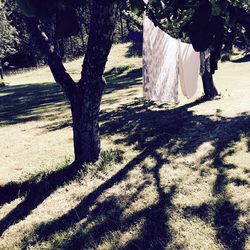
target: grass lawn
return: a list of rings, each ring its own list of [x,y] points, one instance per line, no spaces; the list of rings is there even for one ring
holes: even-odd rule
[[[250,62],[238,60],[221,64],[215,76],[216,85],[221,95],[221,99],[203,103],[196,100],[202,95],[201,81],[199,90],[193,99],[187,100],[180,93],[180,101],[178,105],[151,102],[142,99],[142,82],[141,57],[129,57],[129,44],[121,44],[113,47],[106,70],[106,78],[108,82],[103,99],[100,117],[102,144],[102,154],[98,163],[80,168],[68,167],[73,158],[73,146],[69,106],[59,86],[54,83],[48,68],[6,77],[7,87],[0,87],[0,174],[0,249],[169,249],[250,250],[250,182]],[[66,64],[67,69],[75,79],[80,77],[81,59]]]

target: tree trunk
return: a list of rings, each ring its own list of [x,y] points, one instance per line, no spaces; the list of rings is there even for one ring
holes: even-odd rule
[[[98,158],[100,153],[100,140],[98,119],[101,100],[105,83],[103,75],[108,56],[110,52],[113,41],[113,36],[116,22],[117,4],[115,0],[95,0],[93,4],[93,9],[91,17],[90,32],[88,42],[87,50],[84,61],[81,80],[77,85],[75,96],[71,102],[71,106],[73,121],[74,147],[75,155],[75,163],[80,164],[91,162],[95,162]]]
[[[209,72],[207,70],[205,66],[205,71],[202,77],[203,85],[205,96],[206,99],[212,99],[218,95],[218,92],[214,84],[213,77],[213,75]]]
[[[88,84],[84,87],[82,91],[77,92],[74,101],[71,105],[73,124],[74,147],[75,157],[75,163],[81,164],[89,162],[93,162],[97,161],[100,153],[100,146],[99,123],[98,118],[102,94],[105,85],[104,82],[95,82],[97,83]]]
[[[65,54],[64,41],[63,37],[62,39],[58,40],[58,52],[60,57],[63,58],[64,58]]]

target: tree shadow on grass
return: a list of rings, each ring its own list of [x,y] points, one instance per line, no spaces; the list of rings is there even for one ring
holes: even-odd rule
[[[210,141],[215,148],[210,155],[203,159],[203,163],[211,159],[210,167],[217,170],[217,177],[213,189],[213,195],[217,200],[215,204],[204,204],[200,207],[188,208],[187,209],[205,221],[208,221],[217,232],[217,238],[227,249],[238,250],[243,250],[249,233],[249,229],[247,225],[239,226],[239,218],[244,212],[239,209],[230,199],[226,188],[228,184],[233,183],[237,186],[239,185],[247,185],[248,182],[239,178],[227,178],[227,170],[238,167],[233,164],[225,164],[225,158],[234,153],[230,150],[225,153],[225,150],[230,148],[235,143],[241,140],[241,136],[245,136],[249,138],[250,132],[250,116],[244,113],[234,118],[221,118],[215,121],[208,116],[193,116],[192,112],[187,110],[195,104],[189,104],[179,108],[166,111],[158,111],[150,110],[150,105],[140,104],[140,101],[121,107],[120,112],[110,114],[110,118],[113,122],[107,122],[102,128],[106,134],[119,133],[125,135],[123,139],[118,139],[116,143],[124,143],[130,145],[137,145],[134,147],[138,150],[157,144],[156,149],[165,145],[160,143],[162,138],[172,138],[173,143],[166,141],[166,146],[170,153],[174,155],[182,154],[187,155],[195,151],[203,142]],[[178,140],[179,146],[174,146]],[[136,112],[132,112],[136,106]],[[168,133],[173,135],[169,137]]]
[[[18,198],[23,198],[23,201],[18,205],[8,214],[0,221],[0,236],[11,226],[26,218],[31,212],[47,198],[57,189],[61,187],[74,180],[80,173],[82,176],[87,169],[85,166],[80,166],[73,163],[71,165],[65,166],[51,173],[41,173],[22,183],[14,183],[12,182],[4,186],[0,186],[0,207],[6,203],[9,203],[13,201]],[[117,164],[123,161],[123,152],[118,150],[114,151],[109,152],[102,152],[100,160],[96,166],[96,171],[105,167],[105,164]],[[109,162],[106,162],[108,158]]]
[[[7,125],[21,123],[38,120],[47,115],[53,118],[49,113],[51,111],[60,113],[61,112],[68,108],[68,104],[64,94],[61,89],[57,84],[49,83],[38,83],[36,84],[24,84],[8,86],[0,89],[0,126],[5,126]]]
[[[4,186],[0,187],[0,206],[6,203],[8,203],[18,198],[24,197],[24,200],[18,205],[8,214],[0,221],[0,236],[12,225],[13,225],[24,219],[39,205],[58,188],[64,185],[74,179],[82,167],[72,164],[52,173],[42,176],[38,175],[33,177],[34,178],[23,183],[11,183]]]
[[[117,196],[109,196],[103,201],[96,204],[95,209],[88,213],[86,221],[81,226],[76,228],[70,238],[54,245],[52,243],[52,248],[69,249],[94,249],[113,233],[119,231],[123,234],[130,228],[134,226],[141,220],[145,220],[145,223],[142,228],[139,236],[137,239],[129,241],[126,245],[122,246],[119,238],[112,239],[112,247],[116,249],[150,249],[150,246],[153,246],[153,249],[163,249],[171,239],[170,229],[167,226],[168,218],[165,209],[170,208],[173,196],[175,195],[175,188],[174,184],[170,189],[169,192],[164,194],[155,205],[140,210],[126,217],[123,216],[124,210],[139,198],[140,193],[150,184],[145,182],[138,187],[136,192],[125,205],[121,206],[121,203]],[[43,235],[42,240],[46,239],[43,226],[38,233]],[[25,243],[27,239],[23,239],[23,244],[24,250],[27,246]],[[73,231],[73,228],[69,228],[68,231]],[[88,225],[95,225],[89,228]]]
[[[236,249],[243,250],[248,233],[246,229],[238,226],[239,217],[243,212],[236,205],[232,203],[226,192],[226,187],[229,180],[226,173],[228,168],[237,167],[225,164],[223,160],[230,152],[224,151],[240,140],[242,135],[249,136],[250,118],[246,113],[233,118],[217,118],[201,115],[196,115],[189,109],[201,103],[196,102],[172,109],[167,105],[156,105],[152,102],[139,100],[122,106],[114,111],[101,114],[100,120],[103,124],[101,131],[102,135],[111,135],[118,134],[122,136],[114,143],[133,146],[135,150],[140,150],[140,153],[109,179],[86,196],[82,200],[76,207],[60,217],[50,222],[41,225],[22,241],[24,248],[31,244],[41,243],[50,239],[57,233],[72,230],[77,227],[78,223],[87,218],[86,226],[91,221],[96,221],[99,217],[103,218],[91,230],[83,231],[81,226],[78,230],[61,244],[63,250],[73,246],[77,249],[92,246],[94,240],[96,244],[100,243],[106,235],[117,230],[124,230],[131,225],[135,224],[143,217],[144,224],[138,237],[127,244],[124,249],[162,249],[171,243],[172,234],[168,224],[168,218],[171,211],[173,197],[178,189],[178,183],[174,183],[168,193],[163,189],[159,172],[163,165],[168,163],[168,155],[159,153],[159,149],[167,149],[170,155],[188,155],[196,152],[199,146],[206,142],[211,142],[214,147],[213,152],[204,161],[212,160],[210,167],[217,170],[217,179],[212,190],[217,202],[205,204],[201,207],[187,207],[186,216],[198,216],[206,222],[212,225],[217,234],[217,239],[228,249]],[[137,212],[125,219],[121,216],[126,206],[121,206],[115,197],[98,205],[96,211],[90,211],[91,207],[104,192],[127,179],[128,174],[148,157],[155,159],[155,165],[150,171],[153,177],[159,200],[153,205]],[[13,224],[26,217],[34,208],[45,199],[43,197],[36,203],[31,199],[26,200],[26,207],[20,206],[16,208],[0,222],[0,225],[6,225],[10,220]],[[54,180],[53,191],[65,181]],[[137,189],[139,193],[143,190],[145,184],[141,184]],[[37,191],[30,191],[32,198]],[[47,197],[51,192],[45,192]],[[9,223],[2,232],[8,228]],[[35,237],[34,241],[28,239]]]
[[[167,194],[161,186],[160,180],[159,171],[165,161],[157,154],[154,155],[160,160],[152,171],[156,181],[157,190],[159,195],[159,201],[155,204],[151,206],[134,213],[126,218],[122,216],[125,209],[129,204],[122,206],[116,201],[117,197],[109,198],[102,203],[97,205],[96,210],[89,212],[90,208],[105,191],[127,178],[128,172],[142,162],[146,155],[149,155],[149,150],[145,152],[129,162],[126,166],[104,183],[88,195],[73,209],[58,219],[50,223],[41,225],[35,232],[35,242],[32,242],[32,237],[25,237],[22,243],[23,249],[26,249],[27,244],[36,244],[38,239],[39,242],[45,241],[58,232],[73,230],[74,224],[87,217],[87,222],[80,226],[72,236],[64,242],[59,243],[57,242],[55,247],[63,249],[87,249],[92,248],[103,241],[104,237],[117,230],[124,232],[131,226],[136,224],[139,220],[144,219],[145,221],[138,238],[129,242],[123,249],[163,249],[171,240],[171,234],[167,224],[168,222],[168,215],[165,210],[172,207],[171,201],[175,193],[176,188],[173,184]],[[137,191],[134,197],[130,197],[130,205],[134,201],[146,186],[148,184],[144,182],[141,186],[137,187]],[[93,222],[97,223],[89,230],[86,231],[82,229]],[[117,247],[119,240],[113,243],[113,247]]]
[[[225,149],[237,141],[240,141],[240,137],[241,133],[236,136],[236,134],[225,136],[225,133],[222,133],[225,137],[216,138],[217,142],[217,146],[214,151],[210,154],[209,158],[213,159],[211,167],[217,169],[217,176],[213,188],[213,196],[216,197],[216,201],[209,204],[203,204],[200,206],[188,207],[184,210],[187,217],[192,216],[198,217],[208,223],[216,230],[217,238],[227,249],[234,250],[241,250],[245,249],[246,240],[250,232],[248,224],[240,225],[239,226],[240,216],[244,215],[245,211],[242,211],[231,201],[230,196],[227,191],[227,185],[232,183],[236,186],[243,185],[248,185],[248,182],[239,178],[228,178],[226,170],[235,169],[238,167],[233,164],[229,164],[225,163],[225,159],[227,156],[232,154],[232,152],[222,153],[224,148]],[[239,126],[236,130],[242,127],[241,134],[249,135],[250,132],[249,127],[249,117],[240,117],[239,121],[241,125],[233,123],[230,125]],[[228,132],[235,132],[235,128],[231,128]]]
[[[152,170],[152,174],[155,180],[157,192],[159,197],[158,202],[152,206],[148,209],[145,209],[142,214],[145,221],[140,233],[139,237],[135,239],[130,241],[123,249],[156,249],[163,250],[171,242],[172,238],[171,231],[168,224],[169,218],[169,214],[173,206],[172,203],[172,199],[176,193],[176,187],[174,183],[167,194],[161,185],[160,170],[163,165],[167,163],[162,156],[155,152],[153,152],[152,155],[157,162],[155,166]]]
[[[69,103],[59,85],[54,83],[36,83],[32,84],[23,84],[7,86],[0,88],[0,126],[6,126],[8,125],[40,120],[45,117],[48,119],[53,120],[55,115],[62,113],[69,109]],[[131,66],[127,66],[123,67],[115,67],[104,74],[108,83],[103,93],[108,94],[118,90],[125,89],[140,83],[141,74],[141,69],[131,69]],[[59,129],[71,126],[71,121],[66,121],[61,124],[57,124]]]
[[[103,123],[102,130],[102,135],[122,134],[123,138],[116,141],[117,144],[133,145],[136,150],[140,148],[141,152],[118,172],[88,195],[73,209],[61,217],[39,227],[35,230],[36,241],[41,242],[49,240],[56,233],[73,229],[79,221],[90,216],[94,221],[100,216],[108,215],[104,221],[93,227],[91,232],[81,233],[81,228],[62,245],[65,249],[69,246],[75,246],[80,243],[89,246],[93,240],[90,236],[94,234],[96,243],[101,242],[103,236],[118,229],[121,224],[128,226],[137,222],[139,218],[144,218],[145,222],[140,234],[137,239],[131,240],[125,248],[150,249],[162,249],[171,242],[171,232],[168,226],[168,214],[165,210],[170,211],[172,198],[179,183],[173,183],[170,193],[165,193],[161,185],[159,172],[161,168],[167,161],[163,155],[159,154],[157,150],[161,148],[167,148],[171,154],[176,155],[180,154],[187,155],[195,152],[200,145],[208,141],[212,142],[215,149],[208,159],[214,159],[210,166],[218,171],[213,193],[217,201],[213,204],[205,204],[201,207],[195,208],[187,208],[187,214],[196,215],[204,219],[206,223],[210,223],[217,232],[217,239],[228,249],[243,249],[245,245],[248,232],[238,227],[239,216],[244,212],[231,202],[225,190],[227,183],[227,169],[235,166],[225,164],[223,160],[228,153],[221,156],[222,152],[240,139],[242,135],[249,135],[250,117],[246,114],[233,118],[221,118],[216,121],[208,116],[194,115],[190,108],[200,103],[197,102],[173,109],[166,110],[168,106],[157,106],[151,102],[136,100],[135,102],[122,106],[116,111],[102,114],[101,119]],[[104,192],[120,182],[126,179],[129,172],[144,161],[147,157],[151,157],[157,162],[151,171],[154,178],[159,200],[155,205],[137,212],[125,221],[121,217],[121,213],[125,208],[120,206],[118,202],[108,201],[101,212],[93,213],[89,209]],[[114,211],[108,216],[109,206],[114,206]]]
[[[104,94],[109,94],[113,92],[118,90],[131,88],[132,86],[137,85],[141,83],[142,71],[142,69],[140,68],[129,70],[129,66],[125,66],[127,67],[122,67],[114,68],[108,72],[107,73],[106,77],[107,83],[107,85],[104,91]]]
[[[130,58],[131,57],[142,57],[143,49],[143,43],[141,42],[132,42],[128,49],[127,54],[126,52],[126,57]]]

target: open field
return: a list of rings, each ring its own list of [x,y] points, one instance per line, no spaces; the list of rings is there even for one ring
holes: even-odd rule
[[[80,169],[68,167],[73,158],[73,148],[70,115],[68,104],[60,88],[54,83],[48,68],[6,77],[7,86],[0,88],[0,147],[1,151],[0,168],[0,249],[169,249],[250,250],[250,244],[250,116],[250,62],[228,62],[219,65],[220,69],[215,76],[216,85],[221,95],[222,99],[206,102],[196,101],[202,94],[201,82],[196,96],[189,101],[180,95],[179,105],[167,104],[157,104],[142,99],[141,58],[128,56],[128,44],[114,45],[106,70],[107,85],[102,103],[102,109],[100,117],[103,153],[98,164],[85,166]],[[80,76],[81,59],[65,65],[76,80]]]

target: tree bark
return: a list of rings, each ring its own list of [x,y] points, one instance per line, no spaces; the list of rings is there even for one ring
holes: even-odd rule
[[[208,99],[212,99],[218,95],[218,92],[214,84],[213,77],[213,75],[209,72],[208,71],[205,66],[205,71],[202,77],[203,87],[205,95],[205,98]]]
[[[77,90],[72,102],[71,101],[71,106],[73,122],[74,146],[75,154],[75,163],[80,164],[97,161],[100,153],[100,140],[98,119],[102,95],[105,85],[105,81],[103,75],[108,56],[110,52],[113,41],[113,36],[115,28],[117,11],[117,0],[94,0],[91,18],[90,30],[87,49],[82,68],[82,76],[80,81],[77,85]]]
[[[85,47],[84,34],[84,30],[83,28],[84,24],[82,20],[82,16],[80,16],[84,14],[82,14],[82,10],[78,9],[78,13],[80,28],[80,34],[82,45],[82,52],[85,53]]]
[[[78,90],[71,105],[73,124],[74,149],[75,155],[75,163],[82,164],[92,162],[92,163],[98,160],[100,152],[100,145],[99,122],[98,118],[101,100],[103,89],[105,85],[104,81],[93,82],[84,86],[83,88]]]

